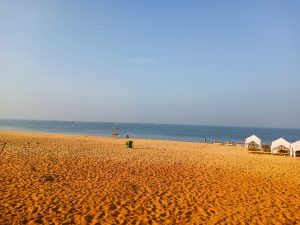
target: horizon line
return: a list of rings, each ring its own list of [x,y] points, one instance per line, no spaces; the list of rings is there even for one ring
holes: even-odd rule
[[[127,122],[115,121],[105,121],[85,120],[72,120],[52,119],[31,119],[9,118],[0,118],[0,120],[12,120],[35,121],[62,122],[77,122],[96,123],[106,123],[135,124],[147,124],[166,125],[173,125],[192,126],[200,126],[219,127],[238,128],[250,128],[269,129],[283,129],[300,130],[300,128],[286,127],[273,127],[255,126],[247,126],[245,125],[241,126],[221,125],[217,125],[199,124],[179,123],[173,122],[175,123],[170,123],[150,122],[131,122],[125,121]]]

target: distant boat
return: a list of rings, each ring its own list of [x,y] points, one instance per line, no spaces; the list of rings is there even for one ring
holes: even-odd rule
[[[115,135],[119,135],[119,128],[118,127],[114,127],[112,130],[112,134]]]

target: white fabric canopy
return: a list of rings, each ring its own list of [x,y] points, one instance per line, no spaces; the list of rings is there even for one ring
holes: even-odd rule
[[[246,137],[245,143],[245,147],[247,148],[249,144],[254,143],[258,145],[260,149],[261,147],[261,139],[254,135],[251,136],[247,138]]]
[[[295,157],[296,156],[296,152],[300,152],[300,140],[298,141],[297,141],[291,144],[291,148],[290,155]]]
[[[280,138],[272,142],[271,147],[271,152],[273,153],[277,153],[279,150],[281,146],[285,147],[290,150],[291,148],[291,144],[289,142],[282,138]]]

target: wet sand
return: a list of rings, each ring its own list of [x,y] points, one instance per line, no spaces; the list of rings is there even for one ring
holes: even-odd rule
[[[251,224],[300,224],[300,158],[248,154],[245,148],[234,146],[225,146],[197,143],[153,140],[134,139],[134,148],[130,150],[124,147],[125,139],[118,138],[92,137],[73,135],[4,131],[0,131],[0,224]],[[2,153],[2,145],[7,143]]]

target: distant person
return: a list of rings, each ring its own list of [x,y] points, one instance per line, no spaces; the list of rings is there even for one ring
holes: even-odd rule
[[[208,141],[207,140],[206,136],[205,138],[204,136],[204,142]]]
[[[126,136],[127,140],[129,137],[128,133]]]

